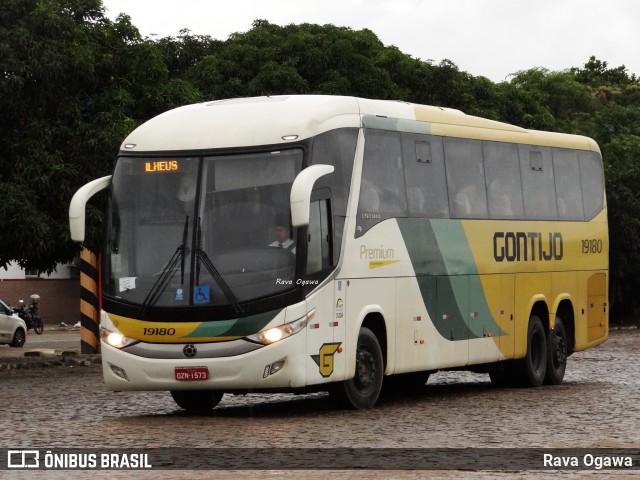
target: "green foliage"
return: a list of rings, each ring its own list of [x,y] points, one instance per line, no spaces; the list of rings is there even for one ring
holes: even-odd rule
[[[0,16],[0,221],[4,229],[0,241],[0,267],[14,259],[27,267],[49,272],[57,262],[71,259],[79,248],[68,240],[67,207],[74,191],[89,180],[110,173],[121,141],[138,124],[167,109],[192,102],[243,96],[282,94],[330,94],[401,100],[460,109],[468,113],[529,128],[591,135],[600,144],[605,161],[611,241],[611,300],[614,316],[640,311],[640,297],[634,294],[640,285],[634,274],[640,267],[640,195],[636,186],[640,183],[640,80],[623,66],[613,68],[592,56],[584,65],[557,72],[537,68],[515,73],[508,81],[497,83],[462,71],[449,59],[436,64],[409,56],[393,46],[385,46],[372,31],[311,24],[279,26],[257,19],[249,31],[231,35],[225,42],[183,30],[176,38],[144,39],[125,14],[112,21],[105,17],[101,0],[4,0]],[[97,248],[104,198],[99,196],[88,208],[88,245]]]
[[[24,267],[51,272],[57,262],[72,260],[79,248],[69,241],[67,216],[70,198],[78,187],[92,179],[110,172],[121,141],[139,122],[168,108],[198,99],[200,94],[189,84],[169,78],[162,52],[154,42],[142,39],[128,17],[120,16],[114,23],[105,17],[100,0],[5,0],[0,13],[0,190],[0,223],[4,227],[0,239],[0,267],[15,259]],[[99,221],[89,225],[88,244],[94,247],[99,244]],[[98,204],[90,213],[99,219],[101,208]]]
[[[605,162],[605,175],[607,182],[607,195],[610,237],[610,301],[615,315],[622,316],[637,313],[638,305],[637,292],[640,287],[637,271],[640,261],[640,196],[637,189],[640,184],[640,136],[624,134],[614,136],[611,141],[603,145],[602,151]]]

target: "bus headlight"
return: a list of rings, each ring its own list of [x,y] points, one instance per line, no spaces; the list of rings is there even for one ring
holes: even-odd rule
[[[294,321],[284,325],[263,330],[253,335],[248,335],[245,339],[265,345],[268,345],[293,335],[304,329],[308,323],[313,317],[315,313],[315,309],[302,317]]]
[[[121,349],[134,343],[138,342],[138,340],[127,337],[115,329],[112,330],[102,327],[100,329],[100,337],[102,341],[115,348]]]

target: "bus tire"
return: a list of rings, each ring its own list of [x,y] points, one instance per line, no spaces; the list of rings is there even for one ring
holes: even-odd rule
[[[524,387],[536,387],[542,385],[545,378],[547,365],[547,336],[541,319],[537,315],[532,314],[529,320],[527,336],[527,351],[525,357],[520,362],[520,369],[518,383]]]
[[[384,370],[384,364],[381,347],[375,334],[368,328],[362,327],[359,333],[356,351],[356,370],[353,378],[340,383],[332,392],[342,406],[355,409],[367,409],[373,407],[377,401],[382,389]]]
[[[555,323],[553,331],[549,332],[547,346],[548,354],[545,381],[546,384],[557,385],[562,383],[565,373],[568,355],[568,347],[566,330],[564,326],[564,322],[560,316],[556,316]]]
[[[208,412],[217,406],[223,397],[223,393],[213,390],[171,390],[171,395],[178,406],[190,412],[199,412],[203,413]]]

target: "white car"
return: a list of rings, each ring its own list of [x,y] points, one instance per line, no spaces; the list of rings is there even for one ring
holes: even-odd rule
[[[26,338],[27,327],[25,323],[4,301],[0,300],[0,344],[8,344],[12,347],[21,347],[24,345]]]

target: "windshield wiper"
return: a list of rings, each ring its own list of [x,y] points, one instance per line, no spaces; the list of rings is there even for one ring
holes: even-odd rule
[[[235,312],[239,314],[244,312],[244,311],[237,298],[229,286],[201,246],[201,229],[200,220],[199,218],[198,228],[196,253],[198,261],[202,263],[213,278],[233,308]]]
[[[140,307],[139,312],[139,316],[144,316],[148,307],[154,304],[165,290],[167,285],[173,276],[178,263],[180,261],[181,281],[181,285],[184,285],[185,256],[186,244],[188,236],[188,232],[189,216],[186,217],[183,234],[182,244],[178,246],[176,250],[168,262],[162,270],[158,278],[150,290]]]

